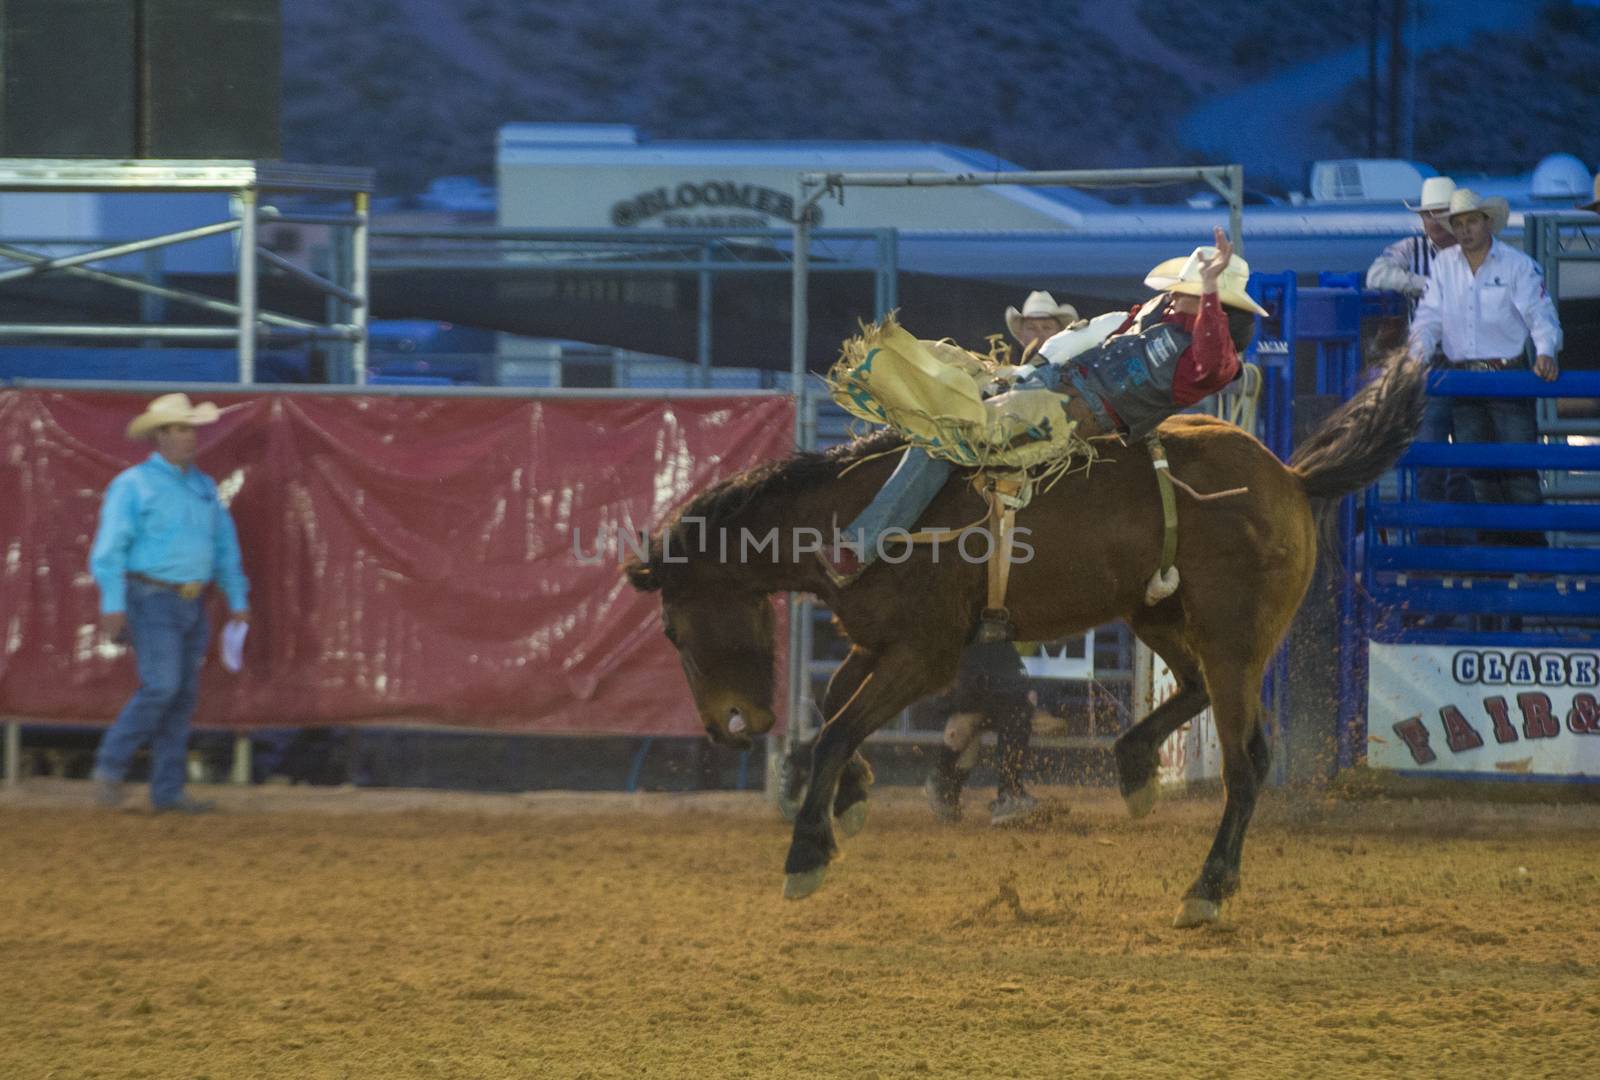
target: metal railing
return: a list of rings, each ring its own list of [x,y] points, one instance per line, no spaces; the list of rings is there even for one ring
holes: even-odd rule
[[[9,243],[0,246],[0,256],[20,265],[0,272],[0,284],[57,273],[194,307],[232,319],[232,325],[205,324],[0,323],[0,339],[119,341],[125,340],[234,341],[238,352],[238,382],[254,383],[257,348],[263,341],[327,341],[342,351],[358,383],[364,379],[368,301],[367,230],[373,172],[366,169],[223,160],[0,159],[0,193],[225,193],[231,196],[232,216],[226,220],[135,240],[101,245],[70,255],[48,255]],[[135,275],[88,269],[87,265],[225,234],[238,234],[235,297],[232,302],[147,281]],[[258,244],[258,227],[271,222],[313,222],[334,227],[341,240],[335,275],[325,276],[300,267]],[[320,322],[261,309],[258,269],[262,261],[328,297],[329,318]],[[349,213],[298,213],[260,204],[263,193],[297,198],[350,199]]]

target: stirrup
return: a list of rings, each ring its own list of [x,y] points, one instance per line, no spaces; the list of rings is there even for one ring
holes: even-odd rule
[[[1013,641],[1015,636],[1014,628],[1011,623],[1008,610],[1004,608],[985,608],[980,615],[975,641],[981,644],[986,644]]]

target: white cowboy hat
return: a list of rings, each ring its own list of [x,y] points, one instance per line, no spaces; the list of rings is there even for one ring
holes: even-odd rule
[[[1202,263],[1216,254],[1216,247],[1208,245],[1196,248],[1188,257],[1177,257],[1163,261],[1151,270],[1145,279],[1146,286],[1158,292],[1172,292],[1199,296],[1202,292],[1200,269]],[[1241,256],[1234,254],[1220,276],[1217,284],[1219,301],[1226,305],[1246,310],[1264,316],[1268,314],[1246,291],[1250,272],[1248,264]]]
[[[1058,304],[1050,293],[1045,291],[1033,291],[1026,299],[1020,311],[1014,307],[1007,307],[1005,314],[1006,324],[1013,337],[1022,341],[1022,320],[1031,317],[1055,318],[1064,329],[1079,318],[1074,306],[1070,304]]]
[[[1509,205],[1506,199],[1496,196],[1485,198],[1467,188],[1457,188],[1451,196],[1447,216],[1453,218],[1462,214],[1477,212],[1485,214],[1489,220],[1491,233],[1497,234],[1506,226],[1509,216]]]
[[[1600,173],[1595,174],[1593,184],[1593,198],[1590,202],[1576,205],[1578,209],[1600,212]]]
[[[148,438],[156,429],[170,424],[205,425],[216,422],[220,416],[220,409],[212,402],[192,403],[185,393],[173,393],[160,396],[150,402],[143,413],[133,419],[128,425],[127,436],[134,440]]]
[[[1408,202],[1403,203],[1407,209],[1420,213],[1437,213],[1448,209],[1451,197],[1456,190],[1455,182],[1450,177],[1436,176],[1423,180],[1418,205],[1413,205]]]

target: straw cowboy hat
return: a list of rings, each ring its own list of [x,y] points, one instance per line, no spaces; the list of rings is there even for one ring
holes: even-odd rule
[[[1448,177],[1439,176],[1425,179],[1422,186],[1418,205],[1413,205],[1408,202],[1403,203],[1407,209],[1420,213],[1438,213],[1448,209],[1452,195],[1457,190],[1454,180]]]
[[[1177,257],[1166,260],[1152,269],[1145,279],[1146,286],[1158,292],[1172,292],[1190,295],[1202,294],[1201,264],[1216,254],[1216,247],[1207,245],[1196,248],[1188,257]],[[1250,272],[1248,264],[1241,256],[1234,254],[1220,276],[1217,284],[1219,300],[1224,304],[1265,316],[1269,313],[1246,293]]]
[[[143,413],[133,419],[128,425],[127,436],[135,440],[148,438],[154,431],[166,425],[183,424],[194,426],[206,425],[216,422],[220,416],[220,409],[212,402],[192,403],[185,393],[173,393],[160,396],[150,402]]]
[[[1005,314],[1005,321],[1012,336],[1018,340],[1022,340],[1022,320],[1031,317],[1044,317],[1056,319],[1064,329],[1079,318],[1075,308],[1069,304],[1058,304],[1048,291],[1034,291],[1026,299],[1020,311],[1014,307],[1007,307]]]
[[[1600,212],[1600,173],[1596,173],[1593,182],[1593,198],[1590,202],[1576,205],[1578,209]]]
[[[1451,218],[1468,213],[1477,212],[1485,214],[1489,221],[1492,234],[1497,234],[1506,226],[1509,216],[1509,205],[1506,199],[1497,196],[1485,198],[1467,188],[1457,188],[1451,195],[1447,215]]]

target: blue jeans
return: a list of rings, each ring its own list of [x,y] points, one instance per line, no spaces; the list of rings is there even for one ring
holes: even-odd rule
[[[124,780],[135,752],[148,741],[151,755],[150,799],[157,809],[181,802],[186,778],[188,730],[196,704],[198,676],[210,635],[203,599],[185,600],[174,591],[130,579],[127,586],[127,623],[141,685],[103,736],[97,751],[94,778],[100,780]]]
[[[1527,398],[1454,398],[1453,403],[1454,438],[1460,443],[1532,443],[1537,441],[1537,417],[1535,400]],[[1526,470],[1472,470],[1471,479],[1475,501],[1481,504],[1506,504],[1537,505],[1541,503],[1538,472]],[[1544,545],[1543,533],[1502,532],[1485,534],[1484,539],[1490,542]]]
[[[1421,502],[1471,503],[1475,501],[1472,486],[1465,471],[1432,468],[1417,470],[1416,495]],[[1452,441],[1454,398],[1429,396],[1417,435],[1417,441],[1443,443]],[[1429,528],[1418,531],[1417,542],[1426,545],[1469,544],[1475,540],[1471,530]]]
[[[955,467],[951,462],[931,456],[921,449],[913,446],[906,449],[898,466],[869,504],[843,531],[842,543],[857,548],[857,557],[863,565],[870,563],[881,553],[881,543],[886,532],[892,529],[912,530],[921,515],[942,488]]]
[[[948,460],[932,457],[917,446],[907,447],[900,463],[870,503],[843,531],[842,544],[856,548],[859,562],[864,566],[879,557],[885,533],[893,529],[913,530],[919,518],[940,491],[956,466]],[[1015,389],[1057,389],[1064,378],[1063,368],[1044,362],[1033,375],[1016,383]]]

